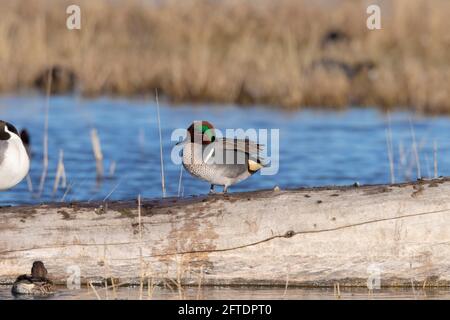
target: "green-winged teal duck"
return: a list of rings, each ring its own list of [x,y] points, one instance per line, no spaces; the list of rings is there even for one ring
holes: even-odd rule
[[[22,275],[17,278],[13,285],[12,289],[12,293],[15,295],[21,294],[34,295],[42,295],[51,294],[53,291],[53,285],[51,281],[47,278],[47,271],[42,261],[34,261],[31,271],[31,275]]]
[[[259,170],[264,166],[260,153],[263,146],[248,139],[224,138],[217,138],[215,132],[213,125],[207,121],[194,121],[187,130],[188,133],[186,139],[177,145],[183,145],[182,153],[183,155],[182,161],[185,168],[189,173],[198,178],[208,181],[211,185],[210,193],[214,192],[214,185],[223,185],[225,194],[230,186],[248,178]]]

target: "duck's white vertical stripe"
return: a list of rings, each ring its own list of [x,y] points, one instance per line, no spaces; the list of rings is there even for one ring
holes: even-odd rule
[[[214,148],[212,148],[210,152],[208,154],[204,161],[206,164],[208,161],[212,156],[214,152]]]

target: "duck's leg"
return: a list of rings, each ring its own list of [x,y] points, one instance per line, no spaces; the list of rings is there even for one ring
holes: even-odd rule
[[[214,189],[214,184],[211,184],[209,193],[211,194],[215,194],[216,193]]]
[[[223,194],[224,192],[224,194],[228,192],[228,185],[224,185]]]

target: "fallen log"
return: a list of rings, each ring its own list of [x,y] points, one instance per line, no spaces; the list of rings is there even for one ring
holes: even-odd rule
[[[125,201],[89,204],[85,203],[64,203],[0,208],[0,283],[11,283],[19,274],[28,273],[33,260],[42,260],[47,267],[51,279],[58,283],[64,283],[78,267],[82,283],[113,278],[121,282],[137,283],[151,279],[155,283],[168,280],[181,285],[250,285],[331,286],[338,282],[342,286],[366,286],[368,279],[379,277],[382,286],[446,286],[450,284],[450,179],[437,179],[404,184],[351,187],[310,188],[291,190],[272,190],[221,195],[143,201],[139,209],[137,201]]]

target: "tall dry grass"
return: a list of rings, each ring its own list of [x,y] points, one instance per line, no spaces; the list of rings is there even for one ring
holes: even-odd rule
[[[290,108],[306,105],[340,107],[350,104],[411,107],[419,111],[440,113],[450,111],[450,18],[450,0],[415,0],[373,1],[381,6],[383,30],[369,31],[366,27],[366,0],[303,0],[253,1],[249,0],[119,1],[98,0],[94,1],[16,0],[0,2],[0,92],[32,87],[37,76],[47,67],[58,64],[73,70],[78,77],[82,92],[87,95],[108,94],[130,95],[137,94],[153,94],[155,87],[175,101],[211,101],[216,102],[259,103]],[[72,3],[80,4],[82,13],[82,30],[68,31],[65,26],[65,7]],[[323,39],[329,31],[337,31],[346,37],[342,40],[324,44]],[[360,70],[350,75],[348,70]]]

